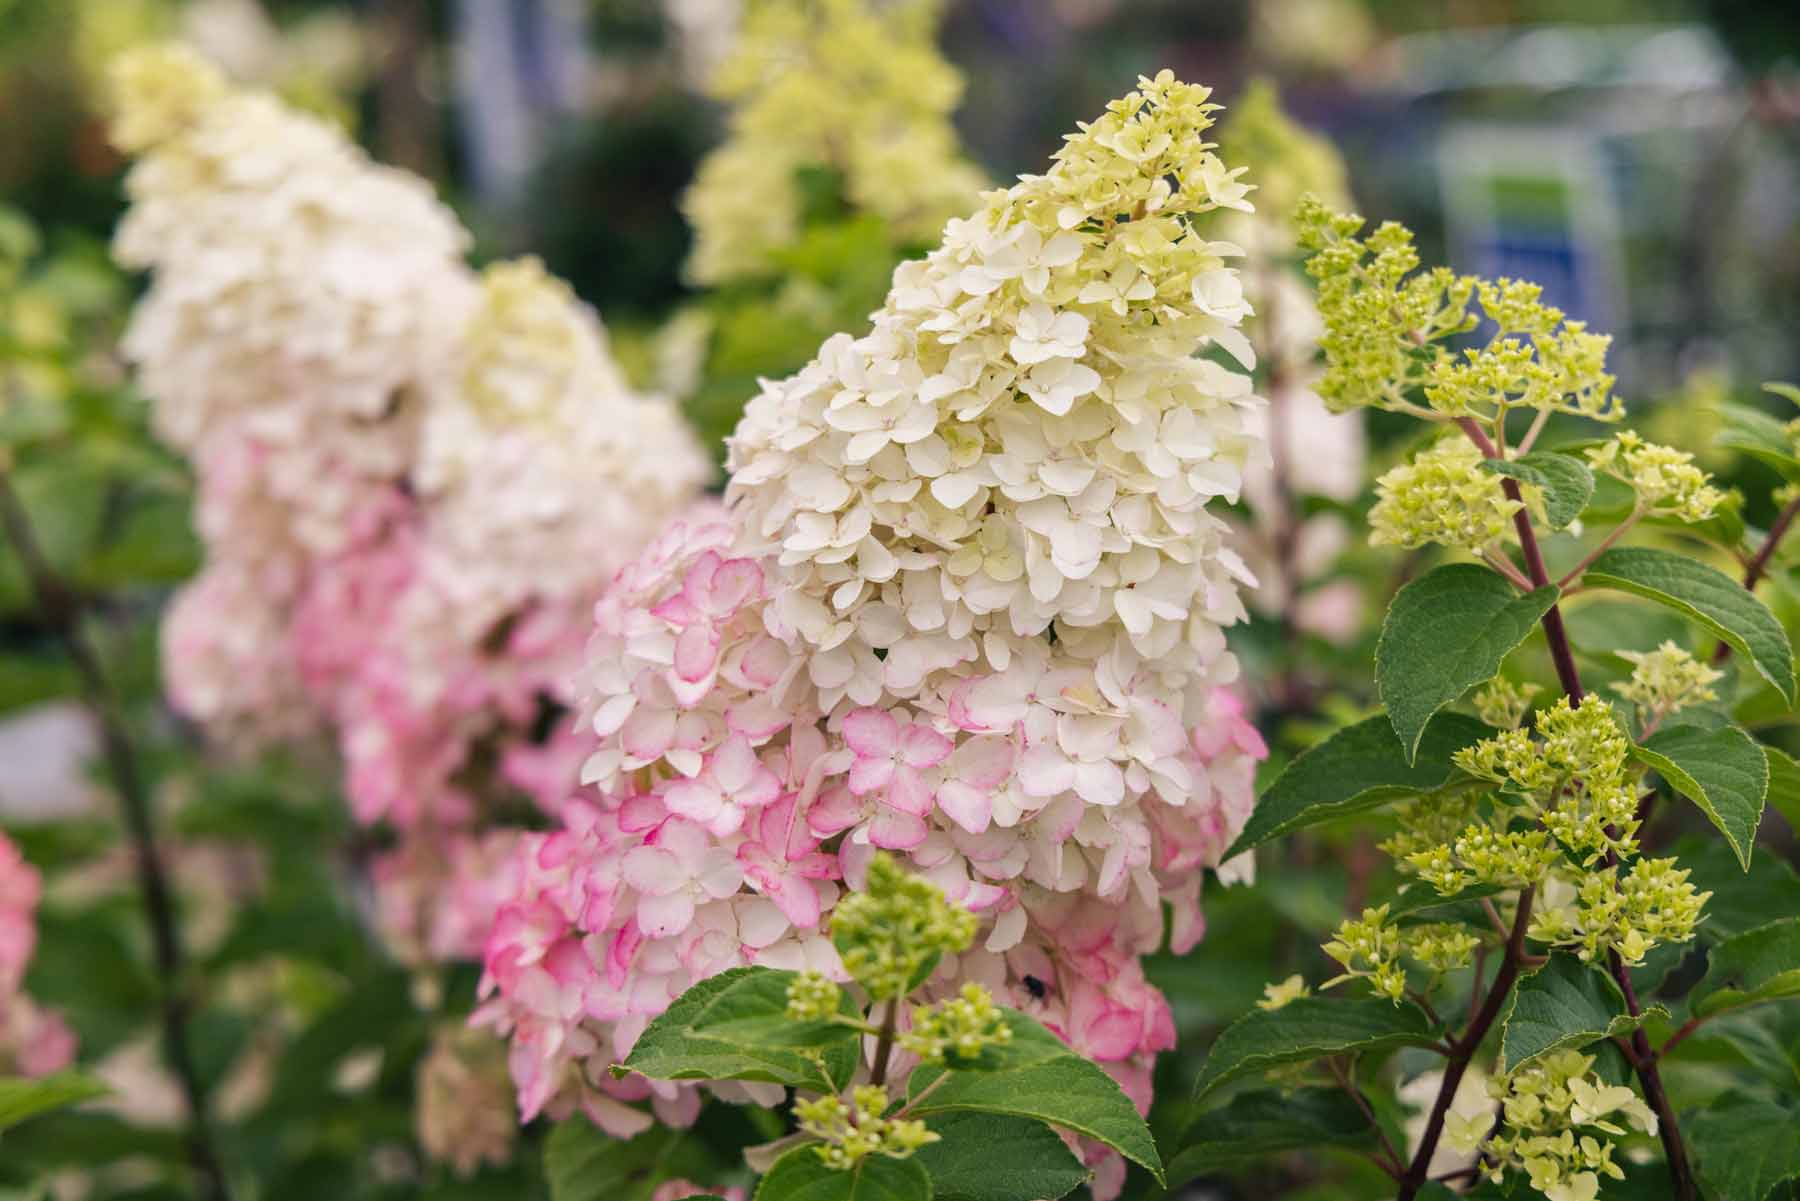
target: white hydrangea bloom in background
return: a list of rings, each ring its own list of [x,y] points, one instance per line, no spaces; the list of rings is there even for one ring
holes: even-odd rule
[[[122,344],[153,407],[154,428],[170,444],[201,459],[245,455],[266,505],[217,504],[213,536],[275,550],[291,538],[313,553],[341,549],[362,505],[408,468],[417,431],[415,383],[441,355],[475,291],[462,259],[468,236],[423,180],[372,163],[335,128],[258,92],[232,89],[207,62],[177,48],[160,48],[128,54],[116,72],[119,114],[114,136],[122,148],[140,156],[125,183],[131,203],[113,246],[120,263],[154,273]],[[246,528],[232,531],[232,513],[243,513]]]

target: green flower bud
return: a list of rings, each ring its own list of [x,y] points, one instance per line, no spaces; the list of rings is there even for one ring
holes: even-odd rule
[[[850,895],[838,904],[831,917],[831,936],[847,972],[877,1001],[898,998],[921,984],[942,955],[967,950],[974,938],[978,921],[970,911],[949,902],[939,888],[902,870],[890,856],[877,855],[868,868],[866,891]]]

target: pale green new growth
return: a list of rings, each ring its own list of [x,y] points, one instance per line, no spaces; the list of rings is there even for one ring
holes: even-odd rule
[[[952,1064],[976,1062],[987,1047],[1010,1045],[1013,1031],[986,988],[971,982],[965,984],[957,996],[935,1004],[918,1006],[913,1011],[912,1028],[900,1037],[900,1046],[928,1064]]]
[[[847,972],[877,1001],[899,998],[917,984],[930,965],[945,953],[959,953],[971,946],[978,924],[972,912],[949,902],[939,888],[902,870],[888,855],[877,855],[868,868],[866,891],[848,896],[831,914],[831,936]]]
[[[893,1158],[905,1158],[938,1138],[921,1120],[885,1117],[891,1101],[885,1089],[876,1085],[856,1086],[848,1103],[834,1094],[796,1103],[793,1109],[803,1131],[821,1140],[815,1149],[823,1161],[834,1169],[849,1170],[869,1155],[877,1154]]]

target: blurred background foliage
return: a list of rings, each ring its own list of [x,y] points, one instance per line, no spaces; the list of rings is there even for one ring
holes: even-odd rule
[[[682,197],[737,111],[714,86],[743,18],[740,0],[0,0],[0,378],[0,462],[105,667],[153,800],[189,955],[178,980],[159,975],[82,685],[15,555],[0,553],[0,824],[48,878],[30,990],[66,1015],[112,1097],[8,1132],[0,1158],[0,1196],[146,1201],[187,1196],[179,1090],[158,1053],[153,1016],[165,1001],[185,1009],[228,1172],[246,1198],[526,1198],[546,1196],[535,1130],[508,1166],[464,1178],[425,1157],[414,1130],[415,1076],[433,1035],[421,987],[473,997],[474,972],[417,980],[384,954],[367,922],[366,846],[336,799],[332,765],[299,755],[246,763],[220,760],[161,703],[155,655],[159,606],[196,565],[184,465],[154,443],[113,347],[135,286],[106,257],[123,167],[102,134],[101,64],[121,47],[172,34],[189,38],[230,70],[351,127],[378,157],[430,176],[478,233],[480,258],[531,250],[600,310],[638,382],[674,394],[709,440],[722,440],[759,378],[796,370],[833,331],[861,332],[896,263],[936,241],[857,197],[846,160],[825,150],[793,166],[798,222],[753,268],[719,279],[695,272]],[[962,77],[949,111],[971,174],[997,181],[1042,164],[1059,136],[1137,76],[1163,66],[1212,85],[1228,108],[1257,77],[1275,80],[1289,115],[1337,147],[1361,211],[1413,225],[1427,260],[1544,281],[1549,299],[1618,337],[1615,364],[1649,435],[1690,447],[1710,441],[1709,410],[1727,399],[1790,417],[1757,383],[1800,375],[1800,6],[1744,0],[944,0],[922,35]],[[1320,973],[1319,938],[1379,887],[1378,818],[1292,840],[1251,889],[1207,887],[1208,937],[1195,955],[1155,963],[1181,1026],[1182,1052],[1163,1057],[1155,1126],[1175,1132],[1207,1037],[1292,970]],[[1368,621],[1330,635],[1300,630],[1282,613],[1262,614],[1235,634],[1276,771],[1293,753],[1371,709]],[[1296,521],[1330,516],[1350,533],[1330,567],[1377,607],[1422,564],[1362,548],[1367,479],[1399,457],[1398,427],[1374,420],[1362,493],[1292,496]],[[1194,1197],[1379,1197],[1383,1181],[1350,1155],[1295,1155],[1279,1180],[1222,1175],[1188,1187]],[[1800,1020],[1790,1005],[1719,1025],[1716,1054],[1800,1082]],[[1741,492],[1743,522],[1766,525],[1780,474],[1752,458],[1716,451],[1704,463]],[[684,1153],[731,1163],[739,1146],[769,1136],[756,1114],[712,1106]],[[1599,602],[1576,607],[1571,622],[1607,625],[1611,641],[1648,646],[1679,632],[1645,609]],[[1770,820],[1764,896],[1800,898],[1792,828]],[[1800,624],[1800,550],[1789,543],[1767,596],[1792,629]],[[1795,720],[1752,694],[1737,716],[1766,730]],[[864,81],[853,73],[833,82],[847,105]],[[1603,685],[1626,665],[1584,662]],[[1685,832],[1673,817],[1655,836],[1666,845]],[[621,1158],[631,1188],[654,1180]],[[908,0],[866,0],[879,14]]]

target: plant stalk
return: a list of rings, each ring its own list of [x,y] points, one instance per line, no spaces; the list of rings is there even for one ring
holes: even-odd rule
[[[1498,1017],[1521,969],[1526,931],[1529,925],[1535,894],[1534,888],[1526,888],[1520,894],[1517,912],[1511,928],[1502,961],[1482,1005],[1461,1036],[1453,1044],[1440,1087],[1424,1129],[1418,1149],[1400,1183],[1396,1201],[1411,1201],[1427,1181],[1431,1162],[1435,1155],[1447,1116],[1468,1066]]]
[[[1753,592],[1765,572],[1780,542],[1788,532],[1800,510],[1800,496],[1796,496],[1783,508],[1770,528],[1760,549],[1746,567],[1743,582],[1745,588]],[[1728,659],[1733,651],[1730,644],[1720,640],[1712,656],[1712,662],[1716,665]]]
[[[8,464],[0,460],[0,524],[24,568],[40,612],[73,663],[81,681],[84,704],[99,728],[107,767],[114,784],[126,830],[133,845],[138,884],[152,940],[154,958],[161,988],[160,1017],[165,1055],[179,1083],[189,1111],[188,1153],[201,1195],[214,1201],[229,1201],[230,1192],[212,1134],[206,1092],[194,1059],[188,1035],[188,1004],[182,984],[186,964],[167,876],[155,843],[152,804],[124,718],[97,651],[82,629],[83,603],[45,557],[26,510],[12,484]]]
[[[1681,1133],[1645,1034],[1641,1028],[1633,1033],[1632,1046],[1638,1057],[1637,1072],[1648,1104],[1656,1112],[1667,1165],[1678,1201],[1696,1201],[1697,1189]],[[1541,621],[1562,688],[1573,705],[1580,706],[1584,693],[1565,626],[1557,606],[1549,608]],[[1535,586],[1542,587],[1550,582],[1528,511],[1523,506],[1513,515],[1527,572]],[[1634,1018],[1642,1015],[1628,969],[1615,952],[1610,957],[1611,972],[1626,1000],[1628,1013]],[[1496,448],[1474,419],[1462,418],[1458,423],[1486,457],[1495,457]],[[1764,567],[1777,540],[1792,520],[1799,501],[1787,507],[1757,558]],[[1522,500],[1516,481],[1504,476],[1502,482],[1509,499]],[[1436,1124],[1441,1127],[1442,1115],[1434,1110]],[[1439,1100],[1448,1109],[1441,1093]],[[1434,1133],[1428,1125],[1428,1138]]]

